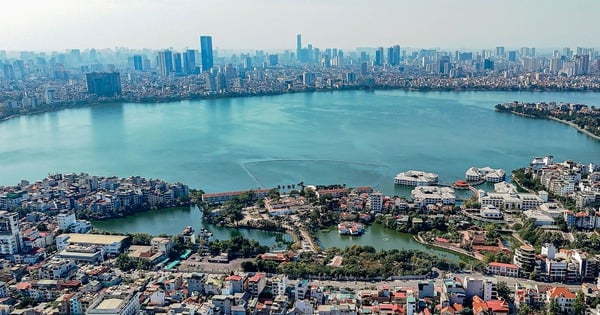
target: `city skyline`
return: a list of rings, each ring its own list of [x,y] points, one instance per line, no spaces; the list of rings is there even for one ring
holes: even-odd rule
[[[418,2],[396,1],[381,1],[376,4],[356,1],[285,1],[266,0],[249,2],[239,0],[223,1],[181,1],[176,5],[164,0],[101,1],[97,0],[82,2],[71,0],[44,1],[27,0],[4,5],[8,12],[27,12],[27,14],[10,14],[3,17],[3,24],[11,26],[0,29],[0,49],[18,51],[48,51],[75,48],[109,48],[120,47],[162,49],[173,47],[199,49],[198,36],[204,34],[213,36],[213,49],[240,49],[295,50],[296,34],[302,34],[303,45],[310,43],[317,47],[335,47],[346,49],[361,47],[388,47],[398,44],[404,47],[463,49],[474,49],[499,46],[512,47],[530,46],[542,49],[561,47],[597,47],[600,37],[594,30],[594,14],[600,7],[600,2],[589,0],[577,0],[566,9],[538,0],[522,3],[515,0],[486,2],[484,6],[476,0],[447,1],[437,0]]]

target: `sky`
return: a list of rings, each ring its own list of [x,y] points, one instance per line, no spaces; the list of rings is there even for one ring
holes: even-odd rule
[[[302,34],[304,47],[309,43],[316,47],[350,49],[358,47],[387,47],[398,44],[403,47],[424,48],[473,49],[503,46],[508,48],[535,47],[539,49],[569,47],[600,47],[597,16],[600,11],[600,0],[416,0],[412,1],[398,0],[0,0],[0,7],[3,13],[0,22],[0,50],[19,51],[62,51],[66,49],[109,48],[119,47],[165,49],[199,48],[199,35],[213,36],[213,47],[218,49],[295,50],[297,34]]]

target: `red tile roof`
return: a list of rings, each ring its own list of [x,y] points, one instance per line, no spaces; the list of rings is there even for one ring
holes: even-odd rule
[[[567,288],[563,287],[555,287],[551,289],[550,289],[547,294],[549,298],[561,298],[574,299],[576,298],[576,294],[568,290]]]
[[[488,265],[488,266],[501,267],[516,269],[518,269],[518,266],[514,264],[503,263],[499,262],[490,262]]]

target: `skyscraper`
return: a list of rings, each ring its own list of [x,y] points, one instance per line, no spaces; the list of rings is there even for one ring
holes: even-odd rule
[[[184,70],[186,75],[194,74],[196,71],[196,63],[195,58],[196,50],[190,50],[188,49],[184,55]]]
[[[140,55],[134,55],[133,58],[134,70],[139,71],[143,70],[143,65],[142,56]]]
[[[168,76],[173,70],[172,52],[168,50],[166,50],[158,53],[158,69],[159,73],[163,76]]]
[[[400,46],[398,45],[394,45],[396,46],[390,47],[388,49],[388,63],[393,66],[398,65],[400,62]]]
[[[214,63],[213,58],[212,37],[210,36],[201,36],[200,38],[202,69],[203,73],[204,72],[208,71],[213,68]]]
[[[296,58],[298,61],[302,61],[301,55],[302,53],[302,47],[301,34],[298,34],[297,37]]]
[[[376,50],[375,55],[375,66],[383,66],[384,60],[384,58],[383,47],[380,47]]]
[[[93,73],[86,73],[88,93],[92,93],[98,96],[112,97],[121,94],[121,88],[120,75],[118,72],[106,73],[93,72]]]
[[[173,68],[175,73],[179,74],[183,73],[182,64],[182,57],[181,53],[174,53],[173,56]]]
[[[502,46],[497,46],[496,49],[496,54],[494,54],[498,57],[504,57],[505,53],[505,48]]]

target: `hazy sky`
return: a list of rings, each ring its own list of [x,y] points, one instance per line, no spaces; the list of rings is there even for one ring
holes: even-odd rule
[[[0,50],[62,50],[72,48],[112,48],[116,47],[145,48],[198,48],[200,35],[212,35],[214,48],[231,49],[295,49],[296,34],[302,33],[304,46],[309,43],[322,48],[330,47],[345,48],[387,46],[398,44],[404,47],[489,48],[502,45],[508,48],[526,46],[541,48],[582,46],[587,47],[600,47],[600,32],[598,28],[598,15],[600,11],[600,0],[415,0],[232,0],[0,0],[1,17],[0,32]]]

